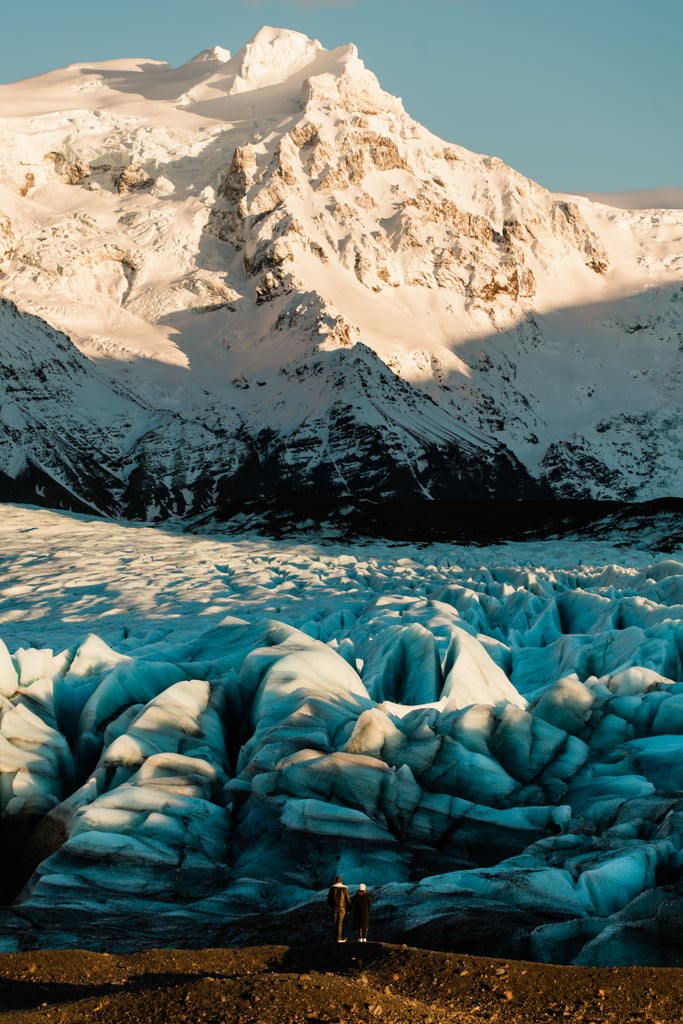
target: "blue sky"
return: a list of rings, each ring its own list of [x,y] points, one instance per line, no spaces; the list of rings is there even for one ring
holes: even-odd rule
[[[208,46],[220,45],[235,53],[265,24],[296,29],[320,40],[329,49],[352,41],[385,90],[401,97],[408,112],[441,137],[479,152],[493,154],[552,190],[609,192],[683,185],[683,135],[681,131],[683,10],[682,0],[372,0],[144,0],[95,3],[91,0],[35,0],[5,5],[0,42],[0,81],[13,81],[70,63],[125,57],[149,57],[178,65]]]

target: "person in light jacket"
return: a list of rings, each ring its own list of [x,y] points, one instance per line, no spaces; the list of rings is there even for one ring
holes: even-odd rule
[[[357,891],[352,900],[352,908],[354,924],[358,930],[359,938],[359,942],[366,942],[369,928],[371,897],[368,892],[365,884],[361,883]]]
[[[334,883],[328,891],[327,902],[332,912],[333,929],[336,941],[341,942],[347,941],[343,938],[343,925],[345,916],[347,911],[351,905],[351,901],[348,889],[343,883],[342,876],[338,875]]]

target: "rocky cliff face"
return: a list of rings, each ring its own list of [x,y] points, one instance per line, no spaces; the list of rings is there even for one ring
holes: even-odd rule
[[[330,51],[298,34],[265,28],[234,57],[216,47],[179,68],[132,61],[73,67],[0,89],[0,273],[3,354],[2,469],[7,493],[60,492],[64,501],[143,520],[230,511],[253,500],[278,501],[297,493],[320,498],[418,501],[552,496],[636,500],[682,493],[680,400],[682,315],[680,211],[623,211],[548,192],[498,161],[443,142],[414,122],[362,64],[353,46]]]

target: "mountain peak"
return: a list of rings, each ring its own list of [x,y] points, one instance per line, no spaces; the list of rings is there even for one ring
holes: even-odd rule
[[[274,84],[287,78],[294,72],[299,70],[312,62],[324,48],[317,40],[312,40],[302,33],[290,30],[264,26],[255,35],[235,56],[236,69],[240,77],[251,84]]]
[[[215,62],[222,63],[226,63],[231,59],[231,55],[230,51],[217,45],[210,48],[202,50],[187,62],[186,64]]]

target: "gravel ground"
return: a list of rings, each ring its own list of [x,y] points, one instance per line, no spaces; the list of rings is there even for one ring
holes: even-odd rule
[[[683,1020],[683,968],[577,968],[430,951],[401,945],[350,942],[312,946],[269,946],[197,950],[152,950],[134,954],[114,955],[81,951],[42,951],[0,955],[0,1020],[8,1022],[53,1022],[61,1024],[302,1024],[351,1024],[377,1021],[387,1024],[473,1024],[479,1022],[530,1024],[553,1021],[602,1024],[671,1024]]]

